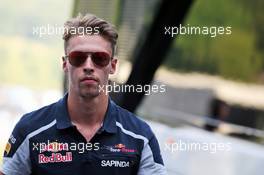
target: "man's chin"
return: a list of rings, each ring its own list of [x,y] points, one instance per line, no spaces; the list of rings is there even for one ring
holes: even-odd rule
[[[98,90],[97,91],[93,91],[89,90],[91,91],[84,91],[80,92],[80,96],[84,98],[94,98],[99,96],[100,94]]]

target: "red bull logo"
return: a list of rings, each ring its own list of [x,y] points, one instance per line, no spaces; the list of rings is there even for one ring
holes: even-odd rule
[[[43,154],[39,154],[38,158],[39,160],[39,162],[40,164],[45,163],[49,163],[64,162],[71,162],[72,160],[72,154],[71,152],[67,152],[65,153],[67,154],[63,155],[60,153],[52,153],[52,155],[50,156],[46,156]]]

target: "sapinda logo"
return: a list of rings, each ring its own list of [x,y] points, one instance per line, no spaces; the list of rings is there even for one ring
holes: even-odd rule
[[[111,160],[102,160],[101,162],[101,166],[104,167],[121,167],[119,168],[129,167],[129,161],[125,161]]]

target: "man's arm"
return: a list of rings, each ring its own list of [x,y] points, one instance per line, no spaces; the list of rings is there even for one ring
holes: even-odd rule
[[[7,175],[11,174],[22,175],[27,175],[31,174],[30,154],[29,145],[29,138],[27,138],[27,135],[25,131],[27,126],[24,121],[22,123],[21,120],[20,120],[15,127],[6,145],[3,158],[1,170],[1,175],[7,174]]]
[[[0,170],[0,175],[5,175],[1,172]]]
[[[167,173],[162,159],[158,142],[154,134],[153,134],[152,138],[147,142],[146,142],[142,151],[138,175],[166,175]]]

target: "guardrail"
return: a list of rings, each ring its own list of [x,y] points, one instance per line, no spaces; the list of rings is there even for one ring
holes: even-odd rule
[[[220,132],[227,134],[234,133],[239,134],[243,134],[247,136],[256,137],[264,139],[264,131],[257,129],[239,125],[234,124],[215,119],[210,118],[205,116],[201,116],[195,115],[180,111],[162,108],[155,108],[150,111],[149,110],[147,115],[142,114],[147,117],[146,118],[161,122],[167,124],[171,126],[176,126],[180,124],[178,123],[185,123],[193,126],[200,127],[200,128],[205,126],[206,124],[214,127],[219,128]],[[162,116],[160,117],[157,116]]]

